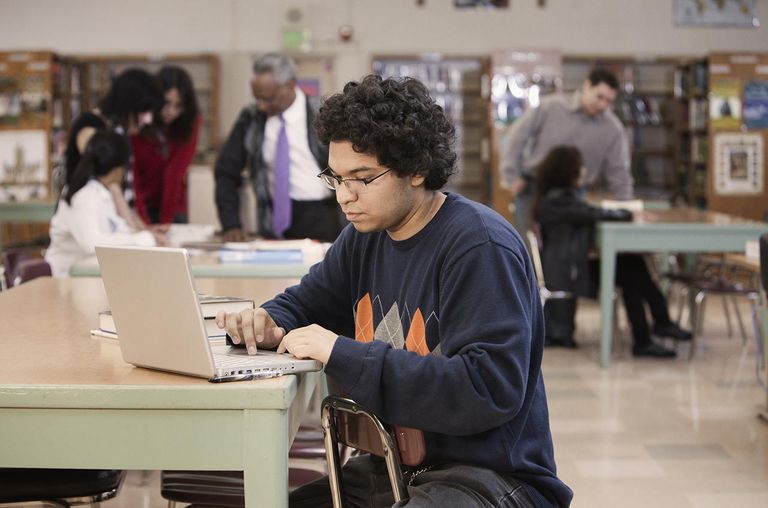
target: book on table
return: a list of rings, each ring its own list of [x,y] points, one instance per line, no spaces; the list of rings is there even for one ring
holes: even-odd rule
[[[255,308],[255,302],[252,300],[233,297],[199,294],[199,301],[202,315],[204,319],[204,323],[209,339],[223,339],[226,334],[225,330],[219,328],[214,320],[219,311],[232,312],[239,312],[243,310]],[[99,330],[92,330],[92,334],[117,339],[117,332],[114,320],[110,310],[106,310],[99,312]]]

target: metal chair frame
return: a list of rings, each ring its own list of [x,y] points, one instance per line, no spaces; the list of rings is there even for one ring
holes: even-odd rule
[[[351,445],[346,436],[342,434],[336,420],[340,412],[345,412],[358,417],[366,418],[375,428],[379,437],[395,502],[399,502],[408,499],[407,490],[403,480],[399,450],[395,436],[391,427],[385,424],[373,413],[352,400],[332,395],[323,400],[321,412],[321,420],[324,436],[328,467],[328,476],[332,499],[334,508],[342,508],[344,495],[341,466],[339,455],[339,444]],[[372,453],[379,455],[376,450],[364,450]]]

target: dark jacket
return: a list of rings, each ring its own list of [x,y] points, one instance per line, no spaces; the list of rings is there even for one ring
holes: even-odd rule
[[[592,206],[577,195],[575,189],[551,189],[544,197],[539,206],[538,217],[542,235],[542,251],[541,255],[545,281],[548,289],[569,291],[579,296],[594,296],[594,290],[588,262],[588,252],[594,241],[594,224],[599,221],[627,221],[632,219],[632,213],[626,210],[610,210]]]
[[[214,174],[216,183],[215,196],[219,219],[224,231],[241,227],[239,212],[240,206],[238,189],[242,185],[244,168],[252,182],[257,202],[258,234],[269,237],[274,236],[272,229],[272,202],[268,168],[263,158],[262,147],[267,116],[258,110],[253,104],[242,110],[217,158]],[[328,147],[318,140],[313,126],[315,110],[308,97],[307,102],[307,128],[309,148],[320,168],[325,168],[328,163]]]

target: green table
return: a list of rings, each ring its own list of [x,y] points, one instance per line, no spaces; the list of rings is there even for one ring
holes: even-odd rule
[[[215,253],[209,253],[204,255],[191,257],[191,273],[196,278],[204,277],[219,278],[273,278],[300,277],[306,274],[311,266],[310,264],[296,263],[281,264],[277,263],[229,263],[223,264],[219,262]],[[70,268],[70,275],[74,277],[100,277],[100,270],[96,258],[92,257],[77,263]]]
[[[650,217],[644,219],[643,214],[639,214],[639,220],[632,222],[603,222],[598,225],[598,245],[600,252],[600,305],[601,309],[600,364],[605,367],[609,366],[611,352],[613,323],[612,300],[614,290],[616,255],[621,252],[744,252],[746,240],[755,240],[762,234],[768,231],[768,224],[743,219],[720,213],[688,208],[653,211]]]
[[[5,223],[26,223],[31,222],[44,223],[48,223],[52,217],[54,213],[56,203],[53,201],[26,201],[22,202],[0,202],[0,251],[2,251],[2,225]]]
[[[57,280],[43,277],[0,294],[0,314],[15,318],[0,320],[0,351],[4,366],[0,373],[0,467],[115,469],[243,470],[247,507],[287,507],[288,484],[288,449],[308,405],[321,373],[290,375],[252,382],[213,384],[201,379],[137,368],[123,362],[117,341],[91,337],[87,331],[97,323],[97,311],[107,307],[101,278]],[[248,294],[259,303],[296,281],[275,279],[262,282],[200,279],[196,282],[200,290],[214,294]]]

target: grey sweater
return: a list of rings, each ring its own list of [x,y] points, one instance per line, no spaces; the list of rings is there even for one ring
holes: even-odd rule
[[[610,110],[592,117],[584,113],[580,106],[580,94],[577,92],[570,96],[559,95],[545,98],[538,108],[529,109],[511,128],[502,164],[503,175],[509,183],[523,175],[532,175],[532,170],[555,145],[571,145],[577,147],[581,152],[587,172],[586,187],[594,187],[604,178],[610,192],[615,199],[631,199],[633,194],[633,180],[630,170],[630,158],[628,140],[621,122]]]

